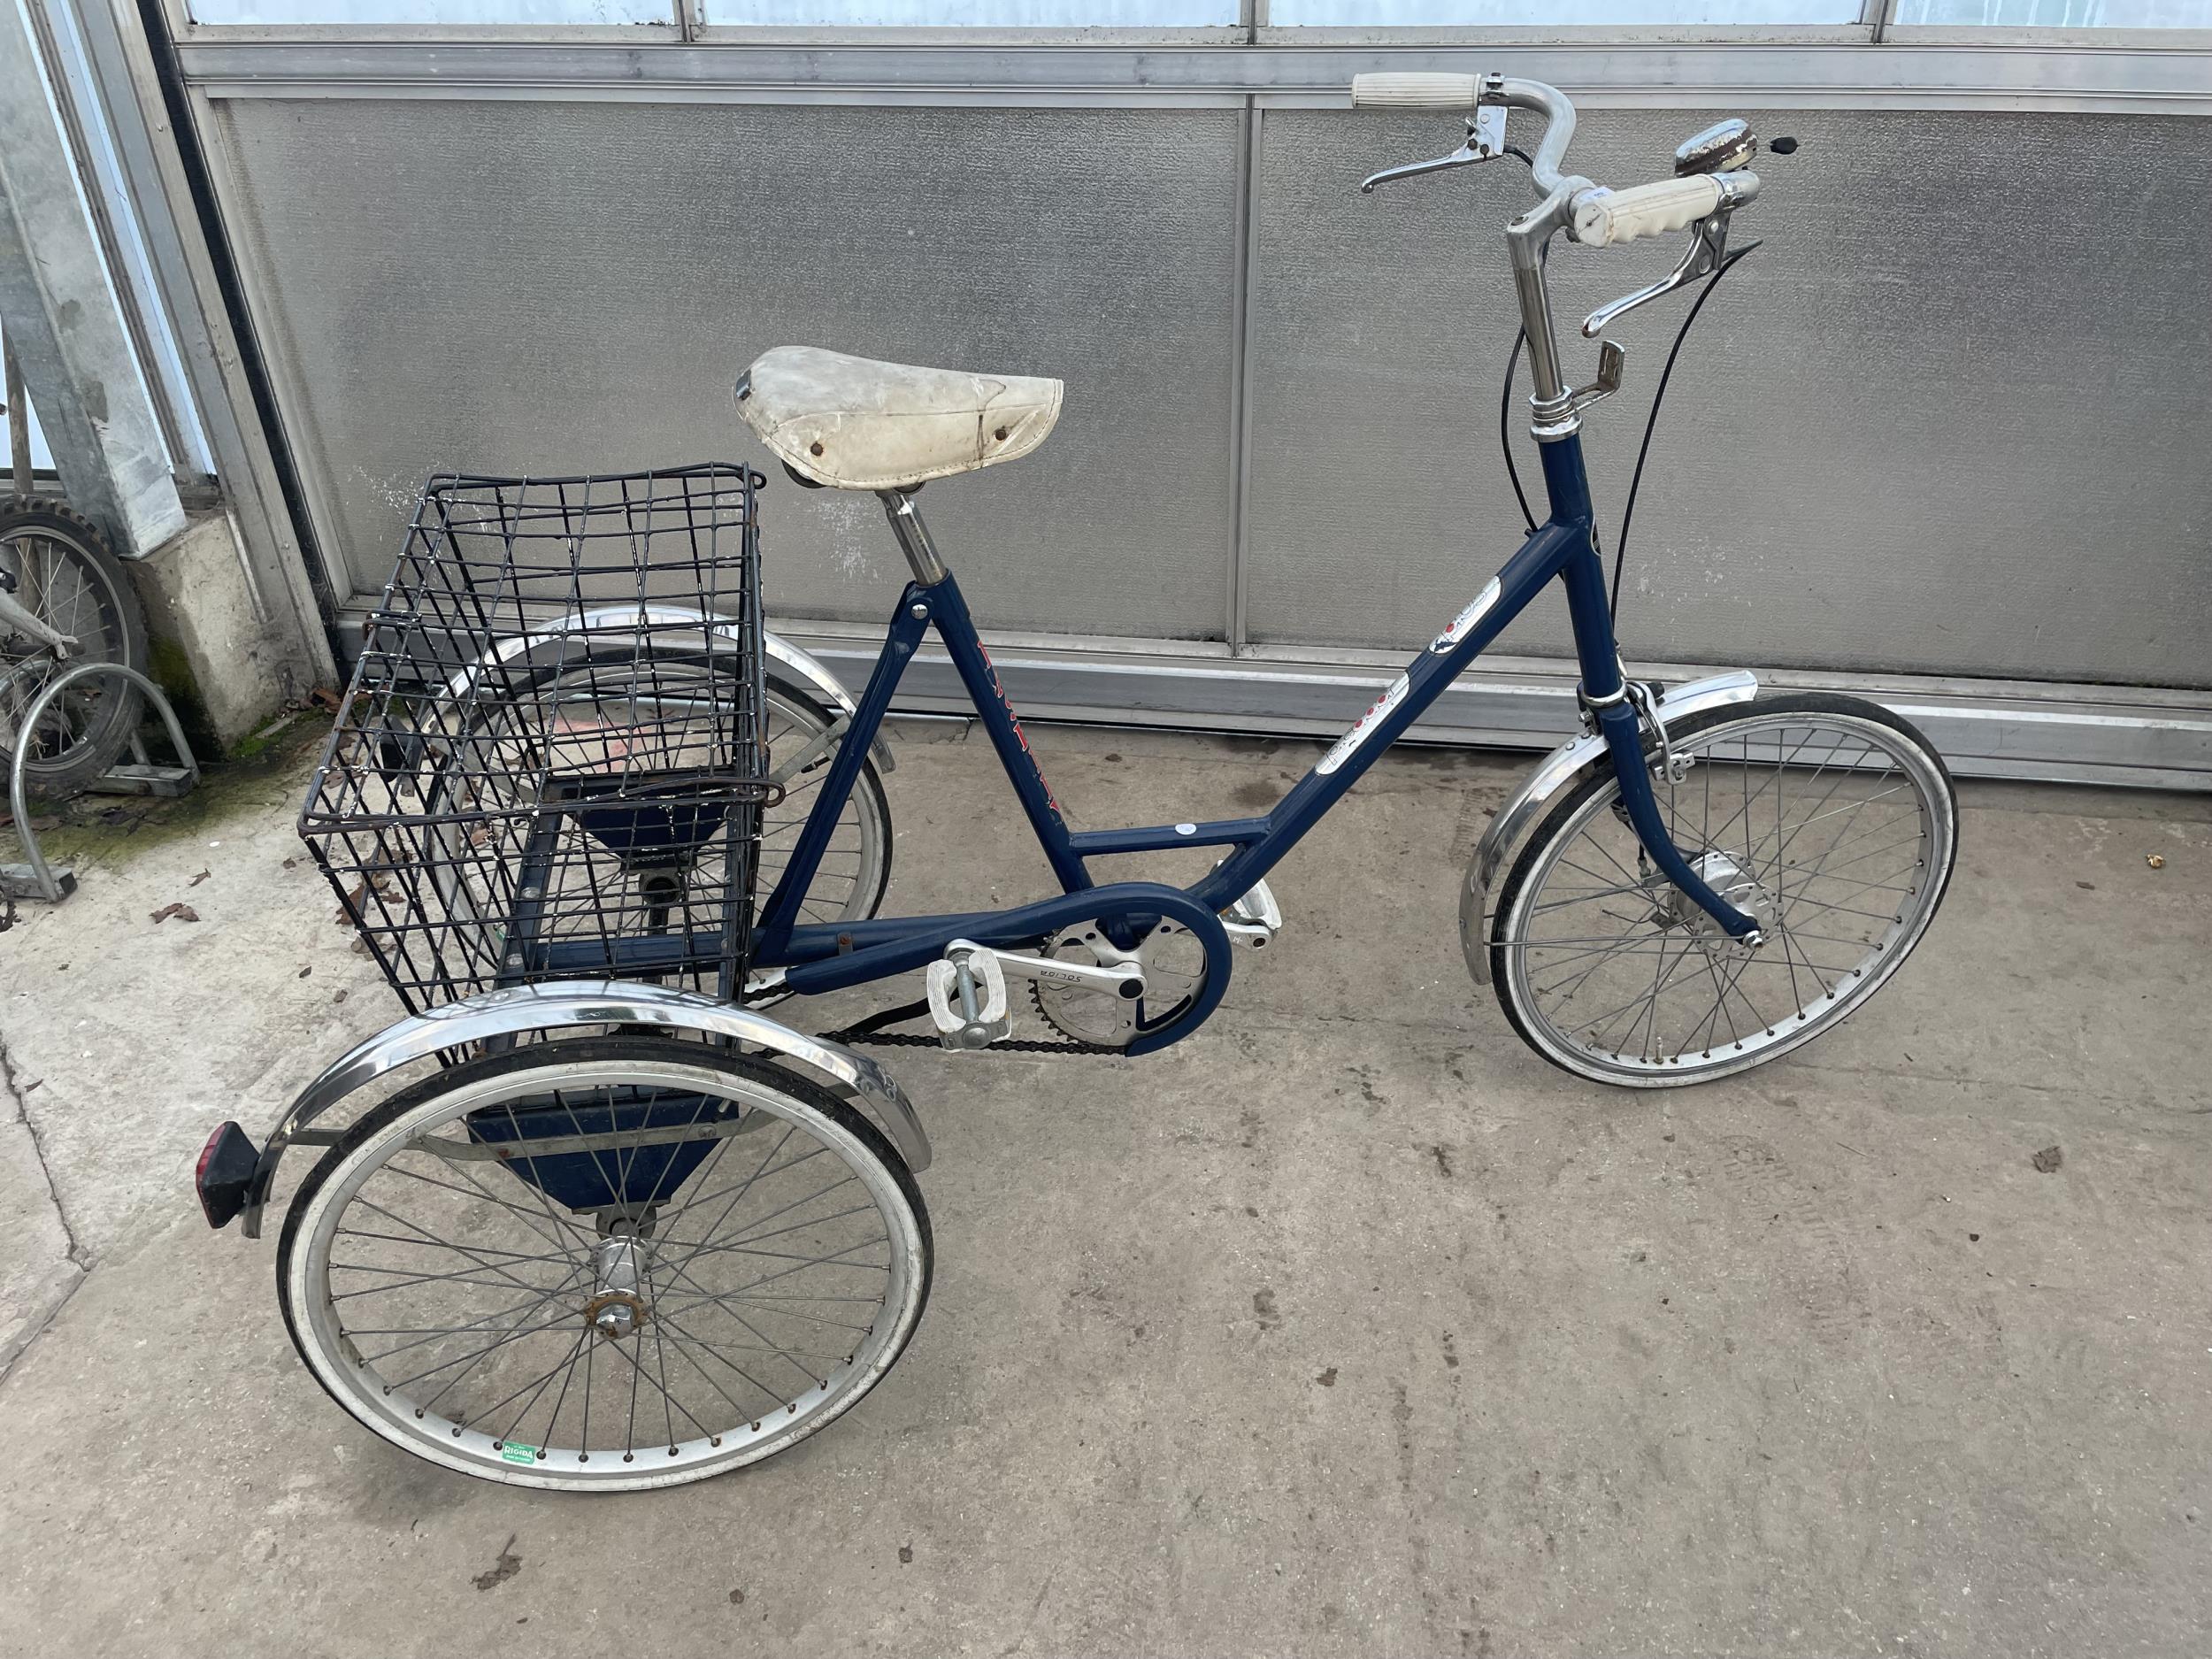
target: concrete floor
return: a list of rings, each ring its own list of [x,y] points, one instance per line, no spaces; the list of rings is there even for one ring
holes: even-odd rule
[[[1932,937],[1898,981],[1846,1028],[1745,1079],[1658,1095],[1601,1091],[1542,1064],[1465,977],[1455,933],[1455,877],[1525,761],[1417,754],[1384,764],[1279,872],[1289,928],[1196,1038],[1147,1061],[887,1053],[929,1122],[938,1161],[923,1180],[939,1240],[934,1299],[908,1357],[852,1416],[768,1465],[664,1495],[584,1500],[509,1493],[416,1464],[346,1420],[297,1363],[275,1312],[271,1243],[208,1233],[188,1195],[189,1164],[213,1120],[236,1115],[259,1132],[320,1064],[396,1012],[290,834],[304,766],[231,780],[100,853],[78,896],[0,936],[1,1194],[16,1223],[0,1256],[0,1653],[331,1655],[646,1652],[2174,1655],[2212,1649],[2212,1110],[2202,984],[2212,930],[2212,801],[1969,785],[1961,871]],[[984,743],[908,739],[890,785],[901,833],[895,908],[1003,902],[1045,887]],[[1313,747],[1049,729],[1033,733],[1061,797],[1092,825],[1256,810],[1311,759]],[[147,918],[184,899],[198,923]]]

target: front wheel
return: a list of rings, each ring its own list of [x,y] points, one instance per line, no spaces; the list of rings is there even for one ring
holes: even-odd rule
[[[1940,757],[1912,725],[1869,701],[1825,694],[1776,694],[1689,718],[1669,730],[1675,755],[1691,763],[1678,782],[1655,774],[1654,795],[1678,848],[1708,883],[1758,922],[1766,942],[1756,949],[1731,940],[1653,865],[1624,815],[1617,776],[1605,765],[1567,795],[1532,835],[1507,878],[1486,941],[1497,995],[1514,1029],[1547,1060],[1588,1079],[1628,1087],[1673,1087],[1740,1072],[1803,1045],[1855,1010],[1892,976],[1924,934],[1954,870],[1957,837],[1956,795]]]
[[[491,1480],[561,1490],[627,1490],[682,1484],[769,1456],[825,1426],[865,1394],[901,1356],[924,1309],[932,1271],[931,1229],[911,1173],[872,1124],[817,1084],[730,1049],[663,1037],[618,1037],[537,1043],[443,1070],[367,1113],[309,1173],[288,1213],[277,1259],[280,1310],[303,1359],[340,1406],[386,1440],[434,1463]]]

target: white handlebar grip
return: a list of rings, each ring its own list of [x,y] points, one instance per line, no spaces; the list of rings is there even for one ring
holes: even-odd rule
[[[1701,174],[1655,182],[1617,191],[1600,190],[1586,194],[1577,205],[1573,231],[1575,240],[1587,246],[1605,246],[1663,234],[1686,227],[1713,212],[1722,200],[1722,187],[1713,176]],[[1755,176],[1740,173],[1731,179],[1747,180],[1750,188],[1738,192],[1744,200],[1756,188]]]
[[[1478,106],[1481,78],[1476,75],[1442,73],[1375,73],[1355,75],[1350,89],[1353,107],[1379,107],[1471,110]]]

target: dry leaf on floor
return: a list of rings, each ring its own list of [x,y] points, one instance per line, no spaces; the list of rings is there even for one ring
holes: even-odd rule
[[[173,918],[185,922],[196,923],[200,918],[194,908],[180,902],[173,902],[150,913],[151,921],[157,925],[165,920]]]

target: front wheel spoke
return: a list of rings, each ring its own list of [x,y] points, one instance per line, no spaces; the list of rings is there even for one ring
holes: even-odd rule
[[[803,1349],[764,1339],[759,1342],[737,1342],[710,1340],[699,1337],[686,1328],[685,1340],[693,1346],[711,1353],[757,1353],[776,1356],[789,1356],[814,1361],[833,1367],[852,1358],[852,1354]]]
[[[1802,878],[1801,889],[1816,882],[1831,881],[1842,883],[1851,891],[1886,891],[1907,896],[1917,891],[1916,885],[1838,875],[1835,871],[1847,866],[1824,867],[1791,864],[1771,865],[1765,873],[1772,873],[1778,882],[1786,875],[1793,873]],[[1897,847],[1913,845],[1924,838],[1916,828],[1913,834],[1892,845]],[[1855,864],[1871,854],[1849,861]]]
[[[1825,914],[1855,916],[1888,925],[1895,923],[1899,918],[1895,912],[1875,912],[1802,897],[1801,889],[1801,895],[1791,902],[1801,903]]]
[[[1530,914],[1535,914],[1587,902],[1593,900],[1647,891],[1641,880],[1633,880],[1627,883],[1576,894],[1567,897],[1539,903],[1530,907]]]
[[[1770,768],[1751,757],[1749,739],[1747,735],[1745,757],[1740,764],[1747,775],[1757,768],[1765,774],[1755,788],[1747,794],[1740,808],[1711,837],[1717,842],[1740,819],[1749,833],[1752,807],[1771,788],[1778,790],[1787,768],[1812,741],[1812,729],[1791,750],[1787,757],[1780,757]],[[1778,751],[1781,734],[1786,728],[1777,728]]]
[[[1925,833],[1919,826],[1916,812],[1910,833],[1863,851],[1841,863],[1788,866],[1804,872],[1808,880],[1841,880],[1869,887],[1880,887],[1882,883],[1839,874],[1880,855],[1916,846],[1924,839]],[[1839,849],[1831,848],[1831,854]]]
[[[1741,1033],[1727,1007],[1727,998],[1754,959],[1747,956],[1736,964],[1732,973],[1724,975],[1710,952],[1705,952],[1705,964],[1709,976],[1718,989],[1715,1006],[1703,1023],[1704,1052],[1709,1053],[1719,1020],[1725,1017],[1730,1026],[1732,1042],[1740,1045]],[[1681,1051],[1697,1046],[1694,1040]]]
[[[1847,807],[1839,806],[1793,826],[1774,848],[1774,856],[1778,857],[1786,854],[1810,825],[1840,814],[1848,814],[1831,843],[1831,850],[1847,843],[1850,830],[1867,806],[1914,787],[1908,779],[1892,787],[1862,797]],[[1878,783],[1893,773],[1897,768],[1893,764],[1874,780]],[[1763,842],[1759,851],[1765,850]]]
[[[1807,940],[1839,944],[1847,947],[1870,950],[1877,947],[1878,941],[1859,938],[1827,935],[1804,930],[1786,922],[1778,929],[1785,937],[1793,941]]]
[[[1646,998],[1655,993],[1641,993],[1624,1004],[1594,1020],[1586,1022],[1593,1046],[1605,1047],[1600,1038],[1624,1016],[1632,1016],[1644,1007]],[[1657,988],[1660,993],[1671,987],[1674,978],[1690,953],[1686,948],[1676,958],[1674,967],[1665,970],[1665,978]],[[1578,1019],[1575,1023],[1578,1026],[1586,1026],[1586,1022]]]

